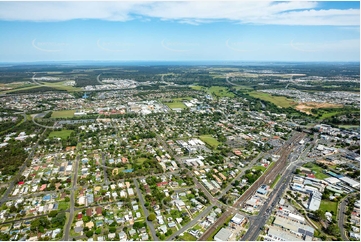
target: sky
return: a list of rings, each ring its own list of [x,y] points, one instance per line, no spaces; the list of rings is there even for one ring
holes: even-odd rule
[[[0,62],[74,61],[90,60],[95,61],[301,61],[360,61],[360,1],[347,2],[303,1],[286,1],[282,2],[260,1],[218,1],[202,2],[192,1],[118,2],[74,2],[70,1],[60,2],[8,2],[0,1]]]

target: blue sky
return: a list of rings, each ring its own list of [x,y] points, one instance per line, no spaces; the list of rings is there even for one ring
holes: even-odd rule
[[[174,61],[223,60],[242,61],[360,61],[360,2],[256,2],[165,2],[157,2],[0,2],[0,62],[65,61],[88,60],[131,61],[161,61],[165,60]]]

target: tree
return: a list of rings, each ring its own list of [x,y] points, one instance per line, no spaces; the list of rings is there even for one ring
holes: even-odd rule
[[[114,227],[110,227],[109,230],[110,233],[115,233],[116,232],[116,228]]]
[[[93,231],[88,231],[87,233],[86,231],[86,236],[89,238],[93,236]]]
[[[148,221],[154,221],[156,219],[156,215],[153,213],[151,213],[147,218]]]
[[[324,213],[320,210],[316,210],[314,213],[315,219],[319,221],[324,218]]]
[[[52,211],[47,215],[50,217],[55,217],[58,213],[58,211],[54,210],[56,211]]]
[[[136,222],[133,224],[133,228],[137,230],[145,226],[145,223],[143,222]]]
[[[101,232],[101,228],[97,228],[95,231],[95,234],[99,235]]]

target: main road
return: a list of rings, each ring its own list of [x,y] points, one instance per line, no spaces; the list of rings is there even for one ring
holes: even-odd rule
[[[305,134],[297,132],[292,132],[292,136],[282,147],[279,151],[280,157],[274,166],[269,169],[251,185],[249,189],[234,203],[233,207],[237,209],[243,203],[258,189],[260,185],[267,183],[268,180],[274,180],[279,173],[286,167],[287,160],[289,155],[292,151],[294,147],[294,145],[298,143],[305,135]],[[223,225],[227,218],[232,214],[232,210],[227,210],[200,238],[198,239],[204,241],[208,239],[218,227]]]
[[[278,183],[260,210],[258,215],[246,233],[242,238],[242,241],[256,241],[259,234],[272,212],[273,208],[275,207],[283,193],[289,184],[291,180],[292,176],[292,173],[295,168],[294,164],[293,166],[288,167],[282,176],[282,178]]]
[[[261,230],[267,221],[272,212],[272,211],[281,198],[283,193],[289,184],[291,180],[293,171],[295,170],[298,165],[304,162],[304,156],[309,152],[310,146],[309,146],[301,153],[296,161],[289,164],[286,169],[283,173],[280,180],[270,195],[270,196],[260,210],[258,215],[250,228],[242,238],[243,241],[249,240],[250,241],[256,241],[259,234]],[[314,141],[313,144],[317,144],[317,141]]]

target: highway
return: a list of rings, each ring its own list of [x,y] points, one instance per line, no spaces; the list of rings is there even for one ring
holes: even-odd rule
[[[52,126],[47,126],[40,124],[35,121],[35,118],[39,115],[41,114],[35,114],[37,115],[33,115],[32,120],[34,124],[44,128],[54,129],[56,127]]]
[[[306,134],[293,131],[291,137],[281,148],[277,153],[281,155],[279,159],[274,166],[269,169],[251,185],[249,189],[237,200],[233,206],[234,208],[238,209],[244,202],[248,200],[250,196],[256,192],[260,185],[269,183],[266,181],[273,181],[276,177],[286,166],[289,154],[293,151],[294,147]],[[227,210],[198,240],[206,241],[216,229],[220,226],[222,226],[226,219],[232,214],[231,210]]]
[[[101,74],[100,73],[97,77],[97,82],[101,84],[102,85],[103,85],[105,84],[101,82],[100,79],[99,79]]]

